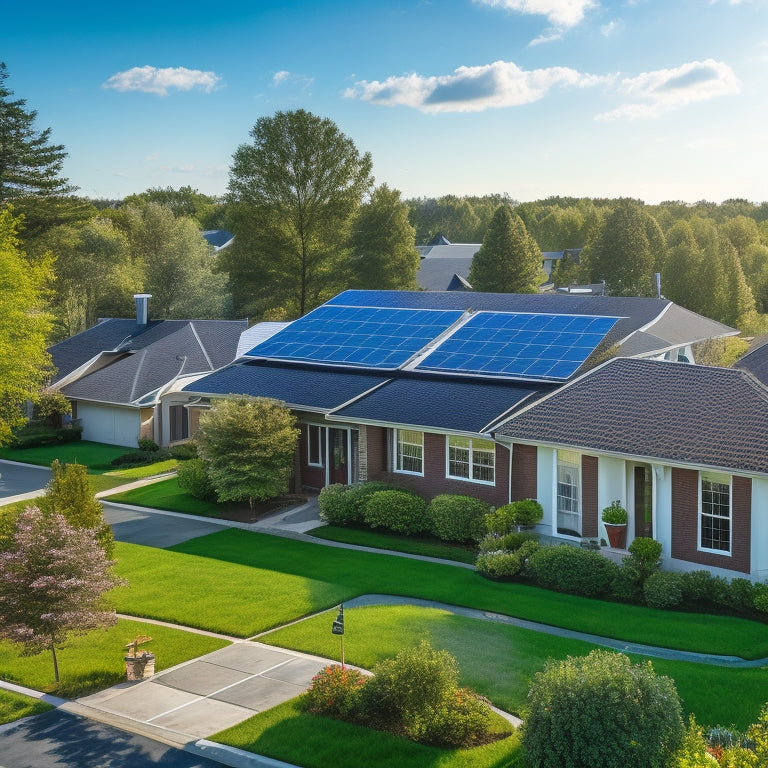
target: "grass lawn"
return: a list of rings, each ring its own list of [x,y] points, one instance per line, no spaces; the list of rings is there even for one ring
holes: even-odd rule
[[[96,493],[116,487],[141,479],[174,471],[178,465],[178,461],[174,459],[167,459],[150,465],[119,469],[112,469],[103,473],[90,475],[91,484]],[[165,479],[157,482],[167,482]]]
[[[219,517],[226,506],[213,501],[201,500],[181,490],[175,477],[152,483],[153,484],[108,496],[109,501],[129,504],[210,517]]]
[[[548,658],[561,659],[571,656],[588,654],[595,646],[585,642],[547,635],[520,628],[457,616],[442,610],[402,606],[392,607],[377,606],[345,609],[345,661],[369,669],[382,659],[394,656],[403,646],[414,645],[422,638],[428,639],[435,648],[446,649],[457,658],[461,674],[460,682],[490,698],[494,704],[511,713],[525,716],[527,690],[535,673],[541,670]],[[710,725],[736,725],[743,728],[755,721],[762,705],[768,697],[768,669],[737,670],[698,664],[651,659],[655,672],[673,677],[687,711],[695,714],[699,723]],[[338,659],[340,652],[339,638],[331,634],[330,626],[334,613],[315,617],[268,634],[259,640],[278,646]],[[633,656],[633,661],[648,661],[647,657]]]
[[[49,651],[35,656],[21,656],[20,646],[4,641],[0,643],[0,676],[3,680],[37,690],[55,694],[64,698],[74,698],[106,688],[125,680],[124,646],[137,635],[149,635],[155,639],[144,647],[156,654],[156,671],[161,670],[226,646],[227,641],[170,628],[147,624],[139,621],[121,619],[110,629],[91,632],[86,635],[73,636],[63,649],[57,651],[60,675],[59,685],[55,685],[52,657]]]
[[[432,538],[420,538],[381,533],[376,531],[335,526],[321,526],[310,531],[309,535],[321,539],[401,552],[451,560],[465,563],[474,564],[477,554],[474,549],[454,545]]]
[[[0,689],[0,726],[28,716],[40,714],[54,708],[53,706],[37,699],[13,692]]]
[[[130,451],[130,448],[86,441],[77,441],[47,446],[39,446],[22,449],[4,448],[0,449],[0,458],[15,461],[45,466],[49,466],[57,458],[63,463],[76,463],[85,464],[91,472],[100,470],[107,471],[115,468],[110,464],[111,460]]]
[[[400,768],[495,768],[521,766],[521,751],[517,734],[488,745],[472,749],[450,750],[421,745],[393,735],[374,731],[355,725],[303,713],[298,708],[298,700],[294,699],[258,715],[211,738],[216,741],[309,768],[357,768],[362,765],[372,768],[396,765]]]
[[[116,592],[120,611],[133,615],[147,615],[183,624],[201,626],[234,635],[249,636],[366,593],[380,593],[428,599],[492,611],[628,641],[701,652],[756,658],[768,657],[768,625],[735,617],[655,610],[562,594],[523,584],[492,582],[467,569],[387,555],[340,549],[279,537],[231,529],[195,539],[163,551],[136,545],[117,544],[118,570],[135,588]]]

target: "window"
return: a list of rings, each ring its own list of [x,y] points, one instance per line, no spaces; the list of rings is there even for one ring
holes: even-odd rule
[[[557,451],[557,531],[562,534],[581,537],[581,458],[579,454],[571,451]]]
[[[701,549],[730,553],[731,545],[731,476],[714,473],[702,472],[700,476],[700,544]]]
[[[491,484],[495,483],[495,444],[491,441],[482,439],[448,435],[447,440],[448,449],[447,464],[447,477]]]
[[[323,460],[325,436],[325,428],[315,425],[307,425],[307,445],[308,465],[321,467],[324,466]]]
[[[423,474],[423,433],[418,431],[397,429],[396,432],[396,444],[395,471],[399,472],[415,474]]]

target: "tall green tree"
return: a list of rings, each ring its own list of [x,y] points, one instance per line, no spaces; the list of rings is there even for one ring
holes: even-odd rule
[[[413,290],[417,289],[416,276],[418,271],[420,258],[414,244],[415,231],[408,219],[408,207],[400,198],[400,192],[384,184],[373,191],[368,202],[362,205],[355,219],[350,244],[350,286],[360,288],[390,290],[398,289]]]
[[[200,427],[196,434],[200,455],[206,463],[208,474],[219,501],[247,501],[252,505],[254,500],[267,500],[287,491],[292,471],[295,450],[299,433],[294,415],[285,405],[267,398],[236,398],[218,401],[212,409],[201,416]]]
[[[533,238],[529,235],[521,218],[512,213],[508,205],[501,205],[496,210],[480,249],[473,258],[468,278],[475,291],[514,293],[535,293],[544,278],[542,267],[541,251]]]
[[[223,224],[223,203],[217,198],[201,193],[189,186],[183,186],[178,189],[154,187],[143,192],[128,196],[124,199],[122,204],[139,207],[148,203],[157,203],[170,209],[175,216],[183,216],[195,219],[203,228],[210,229],[220,228]]]
[[[718,245],[718,257],[720,261],[722,272],[725,277],[725,297],[720,314],[717,318],[730,325],[739,326],[741,322],[755,313],[755,300],[751,290],[746,281],[736,249],[727,237],[720,235]]]
[[[653,219],[634,201],[622,201],[607,217],[593,244],[586,249],[593,280],[605,280],[609,294],[619,296],[653,296],[653,276],[654,268],[660,259],[651,244],[654,240],[656,249],[661,248],[660,232]]]
[[[690,310],[702,314],[707,310],[708,296],[711,287],[704,284],[703,275],[704,256],[688,221],[680,220],[673,225],[667,236],[669,251],[667,260],[662,275],[662,292],[665,297]]]
[[[370,154],[360,154],[353,141],[330,120],[300,109],[259,118],[250,133],[252,141],[237,148],[230,171],[229,198],[234,205],[230,228],[236,236],[235,243],[219,255],[225,268],[234,276],[242,288],[245,281],[261,309],[283,307],[292,315],[303,315],[339,289],[338,274],[343,271],[351,223],[364,195],[372,185]]]
[[[46,349],[51,328],[51,320],[45,309],[46,292],[43,287],[50,281],[51,269],[50,259],[27,260],[20,250],[15,221],[9,209],[0,210],[0,446],[9,443],[12,438],[12,429],[25,424],[26,418],[22,405],[28,400],[33,400],[51,374],[51,361]]]

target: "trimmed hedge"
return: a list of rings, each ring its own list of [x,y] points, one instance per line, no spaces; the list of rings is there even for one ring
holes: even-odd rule
[[[365,502],[364,522],[372,528],[381,527],[400,534],[410,535],[424,532],[428,530],[427,504],[422,498],[404,490],[385,490],[372,493]]]
[[[480,574],[492,579],[509,579],[523,572],[531,555],[540,548],[536,541],[528,540],[514,551],[502,550],[481,552],[476,561],[476,568]]]
[[[528,563],[529,571],[540,585],[554,590],[593,597],[607,594],[610,590],[610,586],[618,571],[618,566],[597,552],[567,545],[559,545],[540,548],[532,554]]]
[[[12,440],[11,447],[19,449],[73,442],[81,440],[82,426],[71,426],[60,428],[36,425],[30,425],[26,428],[21,430]]]
[[[431,533],[444,541],[462,542],[479,539],[482,534],[484,519],[491,509],[491,505],[479,499],[463,495],[443,494],[433,498],[429,505],[428,512]]]
[[[386,490],[395,490],[394,486],[382,481],[372,481],[353,485],[332,484],[323,488],[318,497],[318,502],[321,519],[329,525],[344,526],[354,526],[363,524],[365,507],[368,497],[375,492]]]

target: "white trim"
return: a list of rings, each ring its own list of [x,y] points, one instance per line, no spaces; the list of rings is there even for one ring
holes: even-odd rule
[[[325,444],[324,435],[324,431],[328,429],[323,425],[307,423],[307,466],[311,467],[324,468],[323,457],[324,459],[323,445]],[[312,427],[320,431],[317,434],[317,443],[316,447],[319,454],[319,463],[312,462],[311,451],[312,441],[311,432]]]
[[[445,434],[445,476],[448,479],[495,487],[496,483],[496,442],[484,438],[466,437],[469,441],[469,453],[468,470],[470,476],[466,477],[461,476],[457,476],[450,474],[450,441],[452,437],[463,438],[463,435],[453,434]],[[473,459],[475,449],[473,443],[475,439],[489,443],[492,447],[492,451],[485,449],[478,449],[483,453],[492,453],[493,457],[493,463],[490,469],[492,470],[494,479],[491,481],[476,479],[472,476],[475,464]]]
[[[704,470],[698,472],[698,498],[697,521],[697,551],[731,557],[733,553],[733,475],[725,473],[712,472]],[[702,519],[704,515],[703,510],[703,485],[704,475],[722,475],[721,479],[714,482],[722,482],[727,475],[728,480],[729,496],[728,500],[729,504],[729,508],[728,521],[729,525],[728,550],[722,549],[710,548],[702,546]],[[709,515],[709,517],[726,519],[719,515]]]
[[[400,474],[405,474],[415,476],[424,476],[424,465],[425,461],[424,450],[424,432],[419,430],[409,429],[402,429],[394,428],[393,451],[393,473]],[[420,472],[398,468],[400,454],[399,447],[401,442],[399,433],[405,431],[421,434],[421,454],[420,458],[421,468]],[[404,443],[407,445],[418,445],[415,443]]]

